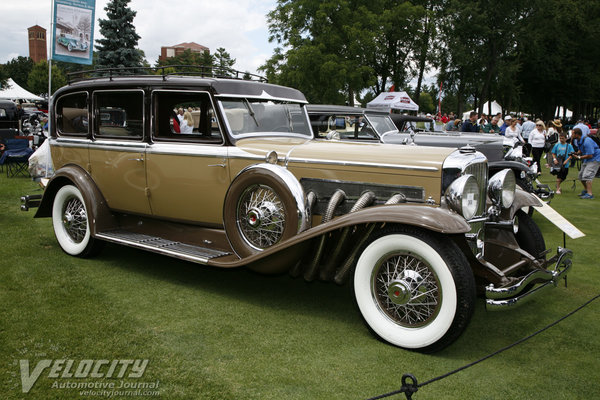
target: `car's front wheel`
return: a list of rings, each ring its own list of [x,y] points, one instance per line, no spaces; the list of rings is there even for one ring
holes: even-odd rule
[[[82,257],[90,256],[100,250],[101,242],[91,236],[89,224],[89,214],[83,197],[79,189],[72,185],[65,185],[59,189],[55,196],[52,209],[52,218],[55,235],[59,244],[63,250],[70,255]]]
[[[377,336],[396,346],[426,352],[437,351],[457,339],[467,326],[474,310],[475,292],[474,276],[466,259],[454,242],[427,231],[406,227],[396,227],[382,232],[364,248],[357,262],[354,277],[354,293],[360,311],[366,323]]]

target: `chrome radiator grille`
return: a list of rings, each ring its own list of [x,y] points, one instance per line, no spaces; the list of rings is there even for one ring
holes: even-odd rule
[[[479,203],[477,212],[475,217],[481,217],[485,214],[487,190],[488,176],[488,169],[487,162],[478,162],[467,165],[467,166],[464,170],[463,174],[468,174],[473,175],[476,179],[478,183],[480,190]]]

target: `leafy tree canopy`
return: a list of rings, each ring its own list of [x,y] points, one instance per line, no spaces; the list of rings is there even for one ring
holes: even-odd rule
[[[42,60],[33,66],[27,81],[27,86],[32,93],[36,94],[46,94],[48,91],[48,63],[46,60]],[[67,80],[63,71],[61,68],[53,64],[52,71],[52,94],[61,87],[67,85]]]

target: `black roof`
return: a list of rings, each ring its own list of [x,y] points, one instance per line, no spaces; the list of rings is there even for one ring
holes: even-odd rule
[[[275,100],[286,100],[302,102],[306,102],[304,95],[299,91],[292,88],[261,82],[237,79],[198,77],[200,76],[188,76],[170,75],[166,76],[156,75],[138,75],[134,76],[115,76],[80,80],[58,90],[55,96],[57,97],[66,92],[88,89],[133,88],[146,89],[144,88],[167,89],[194,90],[210,88],[215,95],[223,95],[257,97]]]
[[[398,114],[392,114],[394,113],[390,114],[390,115],[395,124],[398,126],[405,122],[434,122],[431,118],[415,116],[410,115]]]

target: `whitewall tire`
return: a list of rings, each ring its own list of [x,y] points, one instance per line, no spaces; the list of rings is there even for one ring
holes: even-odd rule
[[[432,233],[410,228],[383,231],[366,246],[358,259],[354,276],[354,292],[358,307],[365,321],[372,331],[383,340],[400,347],[422,351],[436,351],[449,344],[457,338],[467,326],[473,312],[475,293],[474,277],[465,257],[451,240],[443,240]]]
[[[63,251],[70,255],[83,257],[88,256],[98,248],[98,241],[91,236],[89,224],[89,220],[90,216],[83,197],[79,189],[72,185],[65,185],[59,189],[55,196],[52,208],[52,218],[55,235]]]

